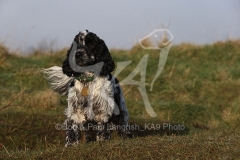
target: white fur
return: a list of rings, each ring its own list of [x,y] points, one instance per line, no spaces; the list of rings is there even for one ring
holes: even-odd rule
[[[118,107],[115,105],[114,98],[114,93],[113,86],[110,81],[109,82],[107,78],[97,77],[94,81],[89,83],[89,96],[85,97],[81,95],[81,91],[84,85],[77,80],[75,80],[75,85],[71,88],[70,88],[68,96],[68,100],[67,117],[73,120],[78,123],[83,123],[87,120],[94,120],[97,122],[102,122],[106,123],[111,115],[112,117],[114,107]],[[85,101],[87,101],[87,107],[82,106],[81,103]],[[94,110],[92,106],[98,106],[99,108]]]
[[[62,68],[57,66],[53,66],[53,67],[46,69],[41,70],[46,76],[50,84],[52,89],[57,92],[61,94],[62,95],[66,95],[68,91],[70,83],[74,80],[74,77],[69,77],[62,72]]]
[[[119,115],[119,111],[118,107],[126,108],[124,98],[121,98],[121,106],[117,106],[114,100],[114,85],[115,79],[113,78],[109,82],[108,77],[96,77],[93,81],[88,83],[89,91],[89,95],[85,97],[81,95],[81,91],[84,85],[73,77],[69,77],[64,74],[61,67],[54,66],[48,69],[42,70],[47,76],[47,78],[50,82],[51,87],[57,92],[61,94],[68,94],[68,106],[65,112],[67,118],[71,119],[78,123],[82,124],[89,120],[93,120],[100,123],[106,123],[112,115],[114,113]],[[70,83],[75,80],[74,86],[70,88]],[[125,119],[127,124],[128,117],[127,113]],[[85,102],[87,102],[87,106],[82,105]]]

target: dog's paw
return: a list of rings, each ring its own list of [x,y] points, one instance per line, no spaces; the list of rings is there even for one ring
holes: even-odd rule
[[[66,140],[65,147],[76,146],[79,144],[79,140],[75,139],[77,137],[74,137],[74,138],[70,136],[66,136]]]
[[[79,144],[78,140],[77,142],[71,143],[67,142],[65,143],[65,147],[77,146]]]
[[[132,135],[129,131],[125,131],[123,132],[119,132],[119,135],[124,139],[129,138],[133,138],[133,133]]]
[[[110,140],[110,133],[106,132],[101,132],[99,133],[98,133],[96,137],[96,141],[98,141],[98,142]]]

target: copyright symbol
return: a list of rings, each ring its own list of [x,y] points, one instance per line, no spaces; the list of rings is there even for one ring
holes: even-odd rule
[[[57,130],[61,130],[61,124],[59,123],[58,122],[55,126],[56,131]]]

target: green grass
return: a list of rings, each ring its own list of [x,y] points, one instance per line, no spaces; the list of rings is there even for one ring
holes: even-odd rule
[[[136,86],[122,86],[130,116],[130,124],[137,125],[143,130],[146,124],[161,125],[161,130],[149,129],[145,131],[134,130],[134,139],[121,140],[114,132],[111,142],[82,144],[69,148],[64,148],[65,131],[55,129],[55,123],[64,123],[64,110],[67,105],[66,97],[62,97],[50,90],[47,82],[39,70],[56,65],[60,67],[66,56],[66,49],[49,53],[38,50],[27,56],[10,53],[4,46],[0,45],[0,147],[0,159],[106,159],[228,159],[236,159],[240,157],[239,147],[240,103],[240,67],[238,63],[240,59],[240,41],[233,41],[220,42],[210,45],[198,46],[190,44],[183,44],[171,47],[166,64],[154,85],[153,91],[149,91],[151,82],[157,70],[159,55],[159,51],[153,50],[145,50],[136,44],[131,50],[124,50],[112,49],[111,53],[115,62],[132,61],[117,77],[120,81],[127,77],[137,65],[145,54],[149,54],[146,76],[146,85],[148,97],[157,117],[153,118],[146,112],[143,100]],[[183,125],[186,130],[163,129],[163,124]],[[135,80],[140,80],[140,76],[136,75]]]

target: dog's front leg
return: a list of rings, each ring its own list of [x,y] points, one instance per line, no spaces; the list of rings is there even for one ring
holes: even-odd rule
[[[98,129],[96,137],[96,141],[105,141],[110,139],[110,132],[109,127],[107,123],[100,123],[99,121],[97,128],[98,126],[97,131]]]
[[[84,125],[84,130],[85,142],[88,143],[95,140],[95,136],[93,139],[92,132],[93,134],[93,129],[91,123],[89,122],[88,122],[84,123],[83,127]]]
[[[80,126],[78,124],[74,123],[74,121],[70,119],[68,119],[65,121],[66,129],[66,140],[65,147],[69,147],[69,146],[78,144],[78,142],[81,136]]]

